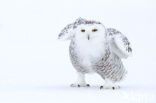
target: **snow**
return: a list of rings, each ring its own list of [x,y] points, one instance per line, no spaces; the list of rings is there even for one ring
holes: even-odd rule
[[[56,102],[73,103],[86,102],[92,103],[96,102],[121,103],[156,103],[156,64],[155,65],[156,57],[156,29],[155,31],[156,23],[155,0],[95,0],[76,0],[78,1],[70,0],[15,0],[17,1],[9,0],[1,0],[0,3],[0,103],[51,103]],[[127,36],[132,46],[133,52],[133,56],[123,61],[128,73],[124,81],[120,83],[122,88],[118,90],[100,90],[98,87],[104,83],[101,77],[96,74],[87,75],[87,82],[92,86],[89,88],[72,88],[68,86],[76,80],[76,74],[70,62],[68,50],[69,41],[65,42],[57,40],[59,32],[67,25],[79,17],[94,20],[99,20],[107,27],[115,28]]]
[[[80,103],[78,102],[85,103],[93,103],[97,102],[99,103],[106,102],[110,103],[114,102],[127,103],[155,103],[155,95],[152,93],[156,91],[153,91],[153,88],[141,87],[134,86],[136,87],[131,86],[127,87],[127,86],[122,89],[118,90],[101,90],[95,86],[94,86],[90,88],[71,88],[68,86],[62,85],[58,85],[60,86],[38,86],[34,87],[24,86],[18,86],[6,87],[5,86],[1,92],[0,97],[1,103],[45,103],[57,102],[60,103],[64,102],[65,103]]]

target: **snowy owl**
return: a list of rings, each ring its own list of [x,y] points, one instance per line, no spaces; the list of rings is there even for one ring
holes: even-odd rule
[[[101,22],[88,20],[82,18],[78,18],[75,22],[68,25],[62,30],[58,37],[58,39],[67,40],[71,40],[69,48],[69,52],[71,61],[74,68],[75,68],[78,75],[77,81],[70,86],[74,87],[89,87],[89,84],[86,83],[85,78],[85,74],[88,73],[96,73],[100,75],[105,81],[104,85],[100,86],[100,89],[117,89],[121,87],[119,86],[114,83],[121,81],[124,77],[126,73],[126,71],[121,60],[122,58],[126,58],[131,55],[132,51],[130,44],[130,43],[126,37],[119,31],[115,29],[111,28],[106,28]]]

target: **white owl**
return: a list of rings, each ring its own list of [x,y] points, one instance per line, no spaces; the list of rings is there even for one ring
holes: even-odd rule
[[[71,61],[77,72],[78,76],[77,82],[71,85],[73,87],[87,87],[90,85],[85,82],[85,74],[88,73],[96,73],[100,75],[105,81],[104,85],[100,86],[100,89],[116,89],[121,88],[117,85],[115,85],[116,82],[121,81],[124,77],[126,73],[126,71],[122,63],[121,59],[123,58],[127,58],[132,52],[132,50],[130,46],[130,43],[126,37],[120,32],[115,29],[111,28],[105,28],[105,27],[102,23],[95,21],[89,21],[85,19],[79,18],[75,21],[75,22],[68,25],[63,29],[59,35],[58,39],[71,40],[69,49]]]

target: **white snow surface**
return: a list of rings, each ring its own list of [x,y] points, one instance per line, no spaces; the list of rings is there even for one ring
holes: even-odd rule
[[[0,103],[73,103],[137,103],[156,103],[156,45],[156,29],[155,31],[156,23],[156,11],[155,0],[76,0],[15,0],[1,0],[0,3]],[[67,25],[79,17],[100,21],[107,27],[111,27],[117,29],[127,36],[132,45],[133,55],[127,59],[123,61],[128,73],[125,79],[120,84],[122,89],[116,90],[100,90],[99,86],[105,83],[98,74],[87,75],[86,81],[92,86],[89,88],[71,88],[69,85],[74,82],[76,78],[76,74],[70,62],[68,49],[69,45],[69,41],[65,41],[65,42],[57,40],[59,32]]]

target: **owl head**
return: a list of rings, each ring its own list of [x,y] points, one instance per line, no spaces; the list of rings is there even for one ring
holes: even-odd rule
[[[85,19],[81,18],[77,18],[75,22],[67,25],[61,32],[58,37],[59,39],[66,40],[76,39],[80,39],[89,40],[87,41],[92,40],[98,38],[104,38],[106,35],[106,30],[103,24],[99,22],[95,21],[89,21]]]

